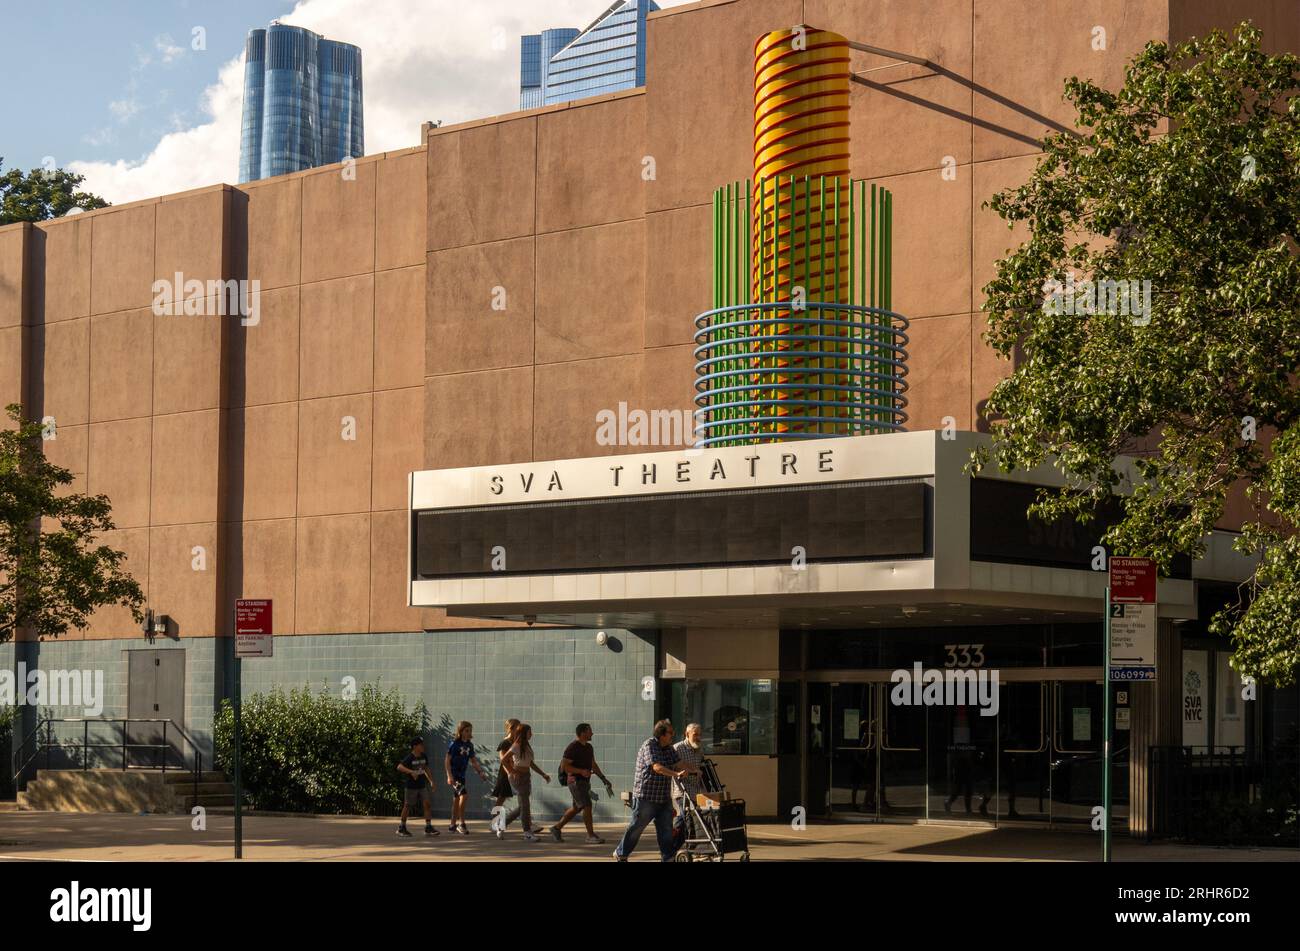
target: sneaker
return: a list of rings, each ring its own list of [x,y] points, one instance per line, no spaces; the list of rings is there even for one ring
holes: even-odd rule
[[[532,832],[526,832],[523,836],[524,840],[528,842],[534,842],[539,841],[539,837]]]
[[[412,834],[407,830],[405,826],[401,826],[396,830],[396,835],[400,837],[412,837]]]
[[[616,862],[626,862],[627,860],[625,856],[620,856],[616,849],[612,854],[613,857]]]
[[[457,824],[454,822],[449,825],[448,830],[450,834],[455,834],[458,830]]]
[[[552,829],[551,832],[552,838],[557,842],[562,842],[563,839],[561,831],[558,827]]]
[[[504,828],[496,828],[495,833],[496,837],[500,840],[504,839]]]
[[[439,831],[431,826],[426,826],[425,831],[425,835],[430,837],[440,835]]]
[[[586,844],[602,844],[606,841],[598,835],[593,834],[586,837]]]
[[[458,828],[459,834],[464,835],[468,835],[469,831],[465,823],[461,823]]]

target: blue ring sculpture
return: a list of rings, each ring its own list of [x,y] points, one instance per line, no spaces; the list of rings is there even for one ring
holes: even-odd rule
[[[696,318],[696,445],[703,447],[900,431],[906,422],[908,318],[884,308],[836,303],[779,301],[735,305],[708,310]],[[831,365],[771,366],[774,360],[833,361]],[[800,393],[799,397],[772,398],[775,390]],[[797,415],[779,415],[777,409],[802,409]],[[820,412],[826,406],[840,410],[835,416]],[[799,379],[774,382],[777,375]]]

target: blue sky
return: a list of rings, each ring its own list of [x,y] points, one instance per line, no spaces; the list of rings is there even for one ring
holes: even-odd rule
[[[0,55],[8,80],[0,88],[0,152],[7,168],[39,166],[45,156],[53,156],[58,163],[143,158],[167,132],[199,122],[202,91],[216,79],[219,64],[239,54],[247,31],[291,10],[295,3],[279,0],[109,0],[42,0],[7,6],[0,38]],[[192,30],[199,25],[206,30],[206,51],[192,50]],[[34,42],[53,32],[58,35],[56,43]]]
[[[452,123],[513,111],[518,107],[519,35],[553,27],[584,27],[603,11],[611,0],[29,0],[5,5],[0,50],[6,81],[0,88],[0,152],[6,168],[40,167],[46,157],[86,177],[84,187],[115,204],[237,179],[243,48],[247,31],[278,19],[363,48],[366,152],[370,154],[418,145],[420,123],[431,119]],[[193,49],[194,28],[203,27],[206,49]],[[662,8],[684,0],[658,0]]]

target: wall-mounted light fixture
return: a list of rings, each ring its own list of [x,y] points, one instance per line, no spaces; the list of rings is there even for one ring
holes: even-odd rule
[[[155,613],[153,609],[146,609],[140,628],[148,640],[152,641],[158,634],[167,635],[170,619],[168,615]]]

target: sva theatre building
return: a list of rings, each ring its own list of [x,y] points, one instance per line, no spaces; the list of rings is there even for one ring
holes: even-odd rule
[[[1072,120],[1058,90],[1072,73],[1118,86],[1125,62],[1150,38],[1180,38],[1255,15],[1283,48],[1300,49],[1299,28],[1272,3],[1011,5],[975,0],[913,5],[827,0],[705,0],[650,15],[645,88],[423,131],[418,147],[233,188],[223,185],[0,232],[0,394],[58,425],[46,452],[115,504],[116,538],[166,629],[145,636],[122,612],[105,612],[75,637],[0,647],[3,663],[105,669],[108,716],[136,716],[148,704],[205,744],[214,706],[231,692],[231,607],[236,597],[274,600],[275,656],[243,663],[244,693],[306,685],[338,692],[345,677],[427,703],[435,735],[468,718],[488,751],[505,716],[531,722],[542,762],[556,761],[579,720],[593,723],[598,758],[619,788],[629,788],[634,751],[658,716],[697,723],[726,783],[754,815],[1078,825],[1085,830],[1100,799],[1102,588],[1094,529],[1032,523],[1024,507],[1052,472],[966,474],[988,390],[1009,370],[983,345],[982,291],[997,258],[1018,239],[981,203],[1029,176],[1042,134]],[[1175,832],[1187,811],[1169,771],[1231,770],[1249,786],[1251,765],[1295,748],[1296,692],[1261,691],[1249,701],[1203,623],[1248,570],[1231,553],[1229,520],[1203,559],[1160,581],[1157,679],[1117,687],[1116,824],[1138,834]],[[257,321],[153,312],[154,281],[175,276],[260,282]],[[561,791],[540,787],[538,814],[565,802]],[[971,688],[960,696],[946,688],[960,670]],[[621,818],[620,804],[601,800],[599,816]]]

